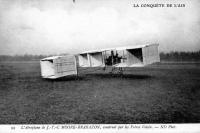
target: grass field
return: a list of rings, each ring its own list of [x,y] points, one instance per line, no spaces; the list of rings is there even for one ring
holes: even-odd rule
[[[58,80],[45,80],[40,77],[40,69],[39,62],[30,62],[0,62],[0,124],[51,124],[55,123],[59,124],[70,123],[100,124],[115,123],[122,123],[124,124],[133,123],[193,123],[200,122],[200,63],[161,63],[157,65],[152,65],[145,68],[127,68],[123,75],[114,75],[108,74],[108,71],[99,70],[94,72],[89,72],[80,69],[80,76],[78,79],[74,78],[65,78]],[[94,69],[89,70],[93,71]]]

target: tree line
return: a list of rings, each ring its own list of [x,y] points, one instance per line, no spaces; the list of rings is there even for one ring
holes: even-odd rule
[[[162,52],[160,53],[160,57],[161,61],[200,61],[200,51],[194,52],[180,52],[175,51],[167,53]]]
[[[43,58],[47,57],[47,55],[36,55],[27,54],[23,55],[0,55],[0,61],[38,61]]]
[[[180,52],[174,51],[172,52],[167,52],[169,53],[162,52],[160,53],[160,57],[161,61],[200,61],[200,51],[194,52]],[[39,60],[44,58],[46,57],[53,56],[51,55],[36,55],[27,54],[23,55],[0,55],[0,61],[39,61]]]

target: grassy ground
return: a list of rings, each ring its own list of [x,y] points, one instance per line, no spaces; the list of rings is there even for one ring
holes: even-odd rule
[[[81,74],[78,79],[72,78],[64,78],[60,80],[53,81],[49,80],[45,80],[40,77],[40,67],[38,62],[0,62],[0,123],[15,124],[33,123],[38,124],[50,124],[55,123],[59,124],[70,123],[84,123],[88,124],[95,123],[99,123],[103,124],[110,123],[179,123],[193,123],[200,122],[200,64],[180,63],[162,63],[158,65],[154,65],[144,68],[126,68],[125,74],[123,76],[117,75],[112,75],[108,74],[108,71],[99,70],[94,72],[88,72],[81,70]]]

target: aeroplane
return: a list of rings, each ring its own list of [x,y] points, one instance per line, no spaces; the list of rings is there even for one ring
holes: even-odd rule
[[[158,49],[159,44],[144,44],[142,45],[137,45],[122,47],[108,48],[104,49],[92,50],[79,53],[75,55],[54,56],[45,58],[41,60],[40,61],[41,71],[41,75],[43,78],[54,79],[70,75],[78,75],[79,71],[79,68],[89,68],[94,67],[103,68],[104,71],[107,67],[112,67],[112,69],[111,73],[115,70],[117,69],[119,73],[123,73],[123,69],[121,68],[130,67],[144,67],[151,64],[158,62],[160,62],[160,59]]]

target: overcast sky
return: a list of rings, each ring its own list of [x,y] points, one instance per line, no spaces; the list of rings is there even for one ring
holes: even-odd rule
[[[148,43],[160,43],[159,50],[165,52],[177,50],[180,51],[193,51],[200,50],[200,17],[199,13],[200,2],[197,0],[162,0],[162,3],[182,3],[186,4],[186,8],[139,8],[133,7],[133,4],[150,3],[161,3],[161,0],[81,0],[76,0],[76,4],[71,0],[0,0],[0,54],[48,54],[71,53],[76,53],[88,50],[121,46],[134,45]]]

